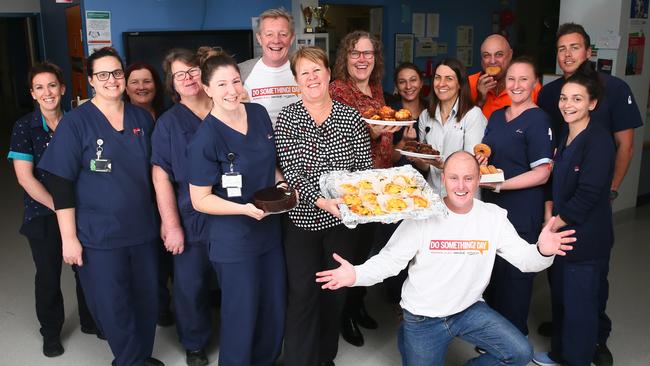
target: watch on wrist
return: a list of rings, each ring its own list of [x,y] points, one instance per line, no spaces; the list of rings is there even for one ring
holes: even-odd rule
[[[615,200],[619,195],[618,191],[616,190],[610,190],[609,197],[610,200]]]

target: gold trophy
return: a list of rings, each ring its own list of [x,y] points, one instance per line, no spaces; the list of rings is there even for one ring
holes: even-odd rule
[[[325,25],[325,14],[327,13],[329,6],[327,5],[322,5],[324,6],[320,6],[313,8],[312,13],[313,13],[313,17],[317,20],[316,32],[326,32]]]
[[[304,32],[307,33],[314,33],[314,29],[311,24],[314,12],[313,13],[312,7],[309,6],[305,7],[301,4],[301,8],[306,27],[305,26]]]

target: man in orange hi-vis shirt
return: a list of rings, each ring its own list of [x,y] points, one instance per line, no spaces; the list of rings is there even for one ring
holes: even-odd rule
[[[512,50],[507,40],[502,35],[494,34],[487,37],[482,44],[480,50],[482,71],[472,74],[468,78],[473,101],[482,109],[483,113],[488,120],[493,112],[511,104],[511,100],[507,93],[505,86],[506,76],[506,72],[512,59]],[[532,96],[534,102],[537,103],[537,98],[541,85],[538,83],[534,88]]]

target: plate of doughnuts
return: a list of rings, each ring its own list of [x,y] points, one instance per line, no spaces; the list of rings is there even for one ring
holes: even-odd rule
[[[505,181],[503,170],[497,168],[493,165],[480,165],[480,183],[500,183]]]
[[[362,112],[362,119],[369,124],[392,126],[409,126],[416,122],[413,117],[410,111],[406,109],[395,110],[389,106],[384,106],[378,109],[370,108]]]

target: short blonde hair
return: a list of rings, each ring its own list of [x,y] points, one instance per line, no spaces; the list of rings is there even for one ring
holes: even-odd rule
[[[293,18],[290,13],[281,7],[281,8],[268,9],[259,15],[258,29],[257,33],[259,34],[262,21],[269,18],[272,19],[283,18],[288,21],[291,34],[295,34],[294,23]]]
[[[292,72],[295,78],[297,75],[296,66],[298,61],[301,59],[306,59],[313,62],[322,64],[325,68],[329,69],[329,64],[327,56],[321,48],[313,46],[304,46],[306,47],[301,47],[296,51],[293,54],[290,58],[290,67]]]

